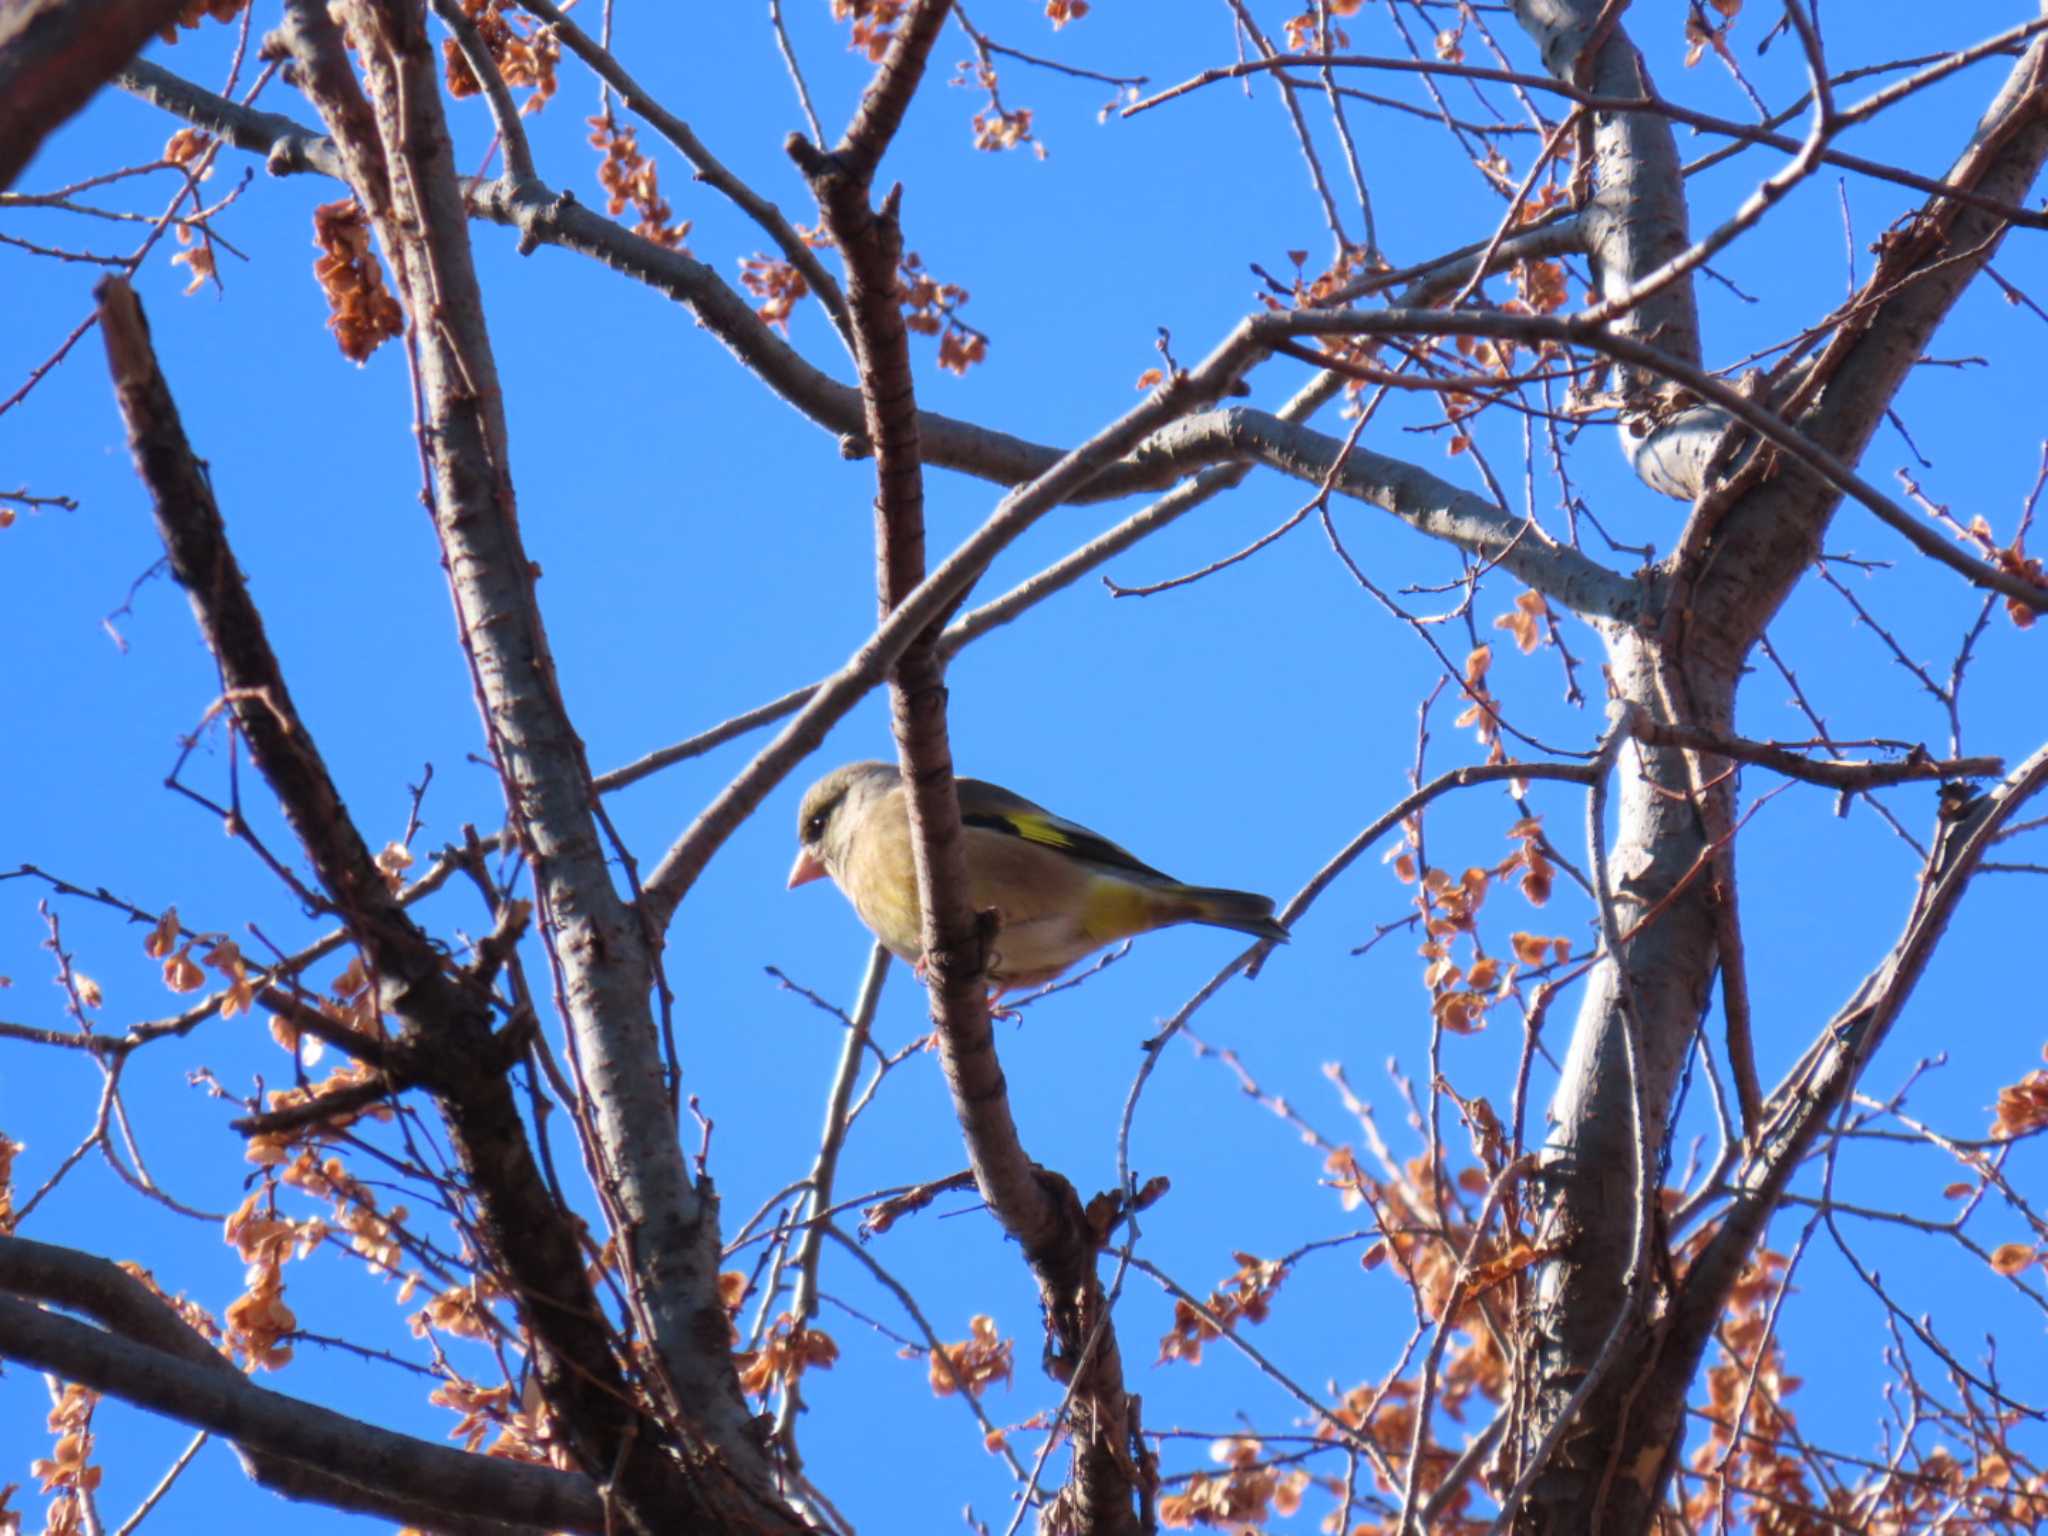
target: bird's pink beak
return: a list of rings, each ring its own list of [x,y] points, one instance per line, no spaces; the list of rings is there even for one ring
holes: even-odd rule
[[[827,871],[808,849],[800,851],[789,875],[786,888],[793,889],[826,876]]]

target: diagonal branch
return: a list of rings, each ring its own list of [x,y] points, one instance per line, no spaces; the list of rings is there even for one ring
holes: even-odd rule
[[[1693,625],[1717,648],[1737,656],[1754,643],[1796,579],[1815,557],[1843,493],[1852,496],[1930,556],[1978,585],[2037,613],[2048,609],[2048,590],[1970,555],[1846,470],[1858,458],[1940,325],[1997,249],[2011,222],[2006,216],[1936,196],[1885,245],[1869,279],[1839,319],[1835,334],[1774,411],[1746,401],[1731,413],[1769,442],[1819,472],[1822,484],[1803,476],[1769,476],[1767,457],[1759,455],[1700,502],[1668,565],[1681,582],[1696,583]],[[1949,173],[1950,182],[2015,203],[2027,196],[2048,157],[2048,38],[2038,37],[2013,68]]]
[[[551,1406],[589,1468],[609,1473],[619,1444],[639,1439],[602,1313],[585,1275],[577,1230],[548,1194],[499,1063],[486,990],[447,967],[439,950],[403,911],[369,854],[295,705],[235,562],[203,469],[193,455],[151,349],[140,307],[124,281],[101,284],[101,328],[139,471],[151,495],[173,573],[186,589],[202,632],[218,663],[237,727],[348,929],[377,975],[386,1004],[406,1028],[396,1057],[408,1075],[432,1087],[480,1200],[483,1235],[534,1331],[537,1370]]]
[[[820,683],[787,727],[730,782],[671,847],[643,886],[642,902],[656,928],[664,926],[719,847],[769,793],[886,674],[925,627],[952,610],[994,557],[1048,511],[1074,498],[1096,482],[1159,427],[1225,394],[1258,354],[1251,323],[1241,323],[1192,371],[1177,373],[1131,410],[1002,499],[988,520],[907,595],[837,673]]]
[[[308,172],[344,180],[340,155],[332,139],[307,128],[288,117],[241,104],[199,86],[149,60],[136,60],[114,78],[114,83],[127,92],[246,151],[265,156],[267,171],[275,177]]]
[[[965,645],[1010,622],[1115,556],[1243,481],[1252,465],[1246,461],[1216,463],[1183,481],[1171,491],[1001,595],[965,613],[948,625],[940,639],[940,653],[948,663]],[[792,714],[809,702],[823,684],[811,684],[794,690],[684,740],[659,749],[597,777],[595,787],[607,794]],[[1332,397],[1342,381],[1327,372],[1320,374],[1280,408],[1279,419],[1286,422],[1302,421]]]
[[[1156,452],[1175,462],[1243,458],[1317,484],[1336,470],[1330,489],[1390,512],[1417,531],[1464,548],[1486,563],[1498,563],[1523,583],[1582,615],[1628,622],[1643,613],[1647,596],[1637,580],[1615,573],[1574,548],[1550,541],[1529,523],[1407,461],[1383,455],[1263,411],[1233,406],[1185,419],[1151,437],[1138,457]],[[1386,311],[1421,329],[1450,318],[1435,312]],[[1324,330],[1321,317],[1296,316],[1251,322],[1260,331],[1282,330],[1290,317]],[[1370,313],[1346,312],[1351,320],[1370,320]],[[1330,324],[1329,331],[1342,330],[1349,320]]]
[[[2048,790],[2048,744],[2013,769],[1998,786],[1943,823],[1919,882],[1905,928],[1892,948],[1824,1028],[1813,1048],[1769,1099],[1770,1114],[1747,1158],[1731,1179],[1734,1195],[1714,1234],[1688,1271],[1674,1306],[1672,1337],[1652,1391],[1689,1380],[1734,1284],[1794,1173],[1910,1000],[1970,884],[2007,825],[2030,800]]]
[[[908,810],[926,976],[941,1062],[978,1188],[1002,1229],[1019,1242],[1040,1290],[1051,1338],[1052,1368],[1068,1384],[1074,1472],[1046,1526],[1083,1532],[1121,1533],[1137,1530],[1132,1410],[1095,1260],[1101,1244],[1070,1182],[1034,1164],[1021,1145],[995,1044],[986,983],[994,914],[974,910],[948,734],[941,635],[947,608],[939,608],[911,637],[889,669],[892,719]],[[898,296],[900,186],[869,208],[869,180],[902,117],[949,7],[949,0],[920,0],[901,21],[846,134],[829,155],[793,135],[789,147],[816,194],[826,227],[844,256],[867,436],[875,448],[877,565],[880,607],[886,618],[905,608],[926,582],[923,471],[907,330]]]
[[[1585,319],[1486,313],[1387,310],[1308,312],[1260,317],[1252,322],[1263,340],[1268,333],[1326,335],[1482,335],[1538,342],[1553,341],[1590,347],[1645,373],[1672,380],[1730,415],[1813,472],[1833,500],[1838,493],[1852,497],[1931,558],[1955,570],[1973,584],[2038,612],[2048,612],[2048,589],[1967,554],[1860,476],[1823,435],[1787,418],[1695,366]],[[1898,377],[1917,355],[1886,341],[1886,355],[1902,354]],[[2048,114],[2033,138],[2034,149],[2048,144]],[[1880,405],[1861,432],[1865,438],[1884,411]],[[1838,392],[1829,389],[1827,397],[1831,411]],[[1859,421],[1865,415],[1860,399],[1854,410]]]
[[[555,1304],[526,1307],[529,1324],[562,1344],[542,1378],[550,1405],[586,1437],[577,1449],[596,1473],[612,1479],[633,1518],[652,1526],[682,1513],[788,1528],[797,1522],[779,1498],[726,1347],[715,1198],[690,1178],[677,1137],[649,995],[654,959],[647,929],[617,891],[595,817],[588,762],[561,695],[517,516],[503,403],[423,10],[417,0],[353,0],[342,9],[371,94],[367,115],[330,78],[352,73],[317,0],[289,0],[294,57],[377,229],[407,315],[430,503],[467,661],[512,823],[528,860],[592,1131],[585,1148],[624,1259],[635,1323],[651,1352],[658,1419],[651,1422],[621,1381],[614,1355],[585,1356],[610,1331],[584,1280]],[[500,1260],[516,1272],[532,1239],[508,1224],[491,1232]],[[576,1236],[565,1214],[546,1206],[551,1236],[572,1251]],[[692,1467],[680,1466],[665,1447],[680,1435]],[[519,1122],[506,1092],[507,1132]]]

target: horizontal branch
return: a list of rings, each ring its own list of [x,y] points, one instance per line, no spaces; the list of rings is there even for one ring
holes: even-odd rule
[[[228,1438],[258,1482],[288,1496],[378,1515],[456,1536],[503,1536],[536,1529],[605,1530],[602,1507],[592,1486],[576,1475],[479,1456],[378,1428],[303,1401],[257,1387],[179,1318],[159,1295],[113,1262],[70,1249],[15,1237],[0,1237],[0,1319],[0,1355],[84,1384],[101,1392]],[[14,1297],[24,1297],[93,1316],[107,1331],[49,1313]]]
[[[277,176],[310,172],[344,180],[339,151],[331,139],[287,117],[243,105],[198,86],[148,60],[137,60],[114,78],[114,83],[129,93],[244,150],[264,156],[268,173]]]
[[[2004,760],[1990,755],[1937,760],[1917,749],[1902,760],[1892,762],[1833,759],[1816,760],[1778,746],[1723,735],[1703,729],[1658,722],[1640,709],[1631,712],[1630,733],[1637,741],[1704,752],[1766,768],[1790,778],[1841,790],[1864,790],[1910,782],[1995,777],[2004,772]]]
[[[358,1509],[391,1512],[400,1504],[416,1519],[420,1507],[412,1501],[380,1496],[376,1489],[433,1488],[439,1505],[502,1514],[502,1521],[523,1529],[566,1530],[601,1536],[608,1530],[603,1502],[589,1482],[568,1473],[471,1454],[385,1430],[320,1406],[254,1385],[237,1374],[217,1372],[10,1298],[0,1297],[0,1355],[262,1451],[339,1473],[363,1490]],[[458,1528],[437,1520],[439,1529]]]
[[[1464,335],[1584,346],[1673,381],[1723,410],[1891,526],[1924,554],[1964,576],[1971,584],[2000,594],[2035,612],[2048,612],[2048,588],[2022,580],[1963,551],[1868,482],[1845,463],[1768,408],[1711,375],[1647,346],[1580,319],[1487,312],[1389,311],[1320,311],[1265,315],[1248,322],[1261,342],[1273,334],[1342,335]]]
[[[1234,406],[1187,418],[1155,435],[1143,452],[1158,452],[1177,462],[1245,458],[1318,485],[1336,469],[1332,490],[1390,512],[1417,531],[1467,549],[1483,561],[1499,564],[1528,586],[1580,614],[1629,624],[1643,613],[1646,593],[1636,580],[1615,573],[1571,547],[1554,543],[1532,524],[1416,466],[1325,434],[1253,409]]]

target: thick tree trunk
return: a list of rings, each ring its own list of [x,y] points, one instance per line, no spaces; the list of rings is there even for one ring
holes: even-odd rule
[[[1616,765],[1621,813],[1607,869],[1615,927],[1626,939],[1592,977],[1556,1097],[1541,1165],[1539,1243],[1559,1252],[1533,1272],[1526,1319],[1530,1346],[1517,1386],[1516,1470],[1536,1468],[1515,1521],[1519,1534],[1632,1536],[1649,1530],[1675,1465],[1687,1397],[1718,1317],[1787,1180],[1831,1106],[1854,1087],[1855,1062],[1826,1078],[1828,1104],[1750,1145],[1729,1181],[1735,1192],[1703,1254],[1680,1276],[1670,1261],[1656,1199],[1670,1106],[1693,1030],[1701,1025],[1724,938],[1733,932],[1734,786],[1723,759],[1626,748]],[[1619,699],[1662,720],[1729,733],[1744,659],[1815,556],[1841,498],[1833,486],[1765,451],[1756,451],[1721,485],[1702,487],[1688,526],[1655,576],[1658,612],[1636,628],[1606,627],[1611,671]],[[1853,464],[1948,310],[1994,253],[2006,226],[1996,212],[1936,196],[1886,250],[1846,322],[1770,404],[1813,442]],[[2011,206],[2023,203],[2048,153],[2048,50],[2039,41],[2022,56],[1946,179]],[[1887,989],[1866,1052],[1901,1005],[1918,971],[1889,960],[1879,968]],[[1800,1092],[1784,1090],[1769,1103],[1766,1122],[1777,1127]],[[1954,892],[1931,870],[1926,888]]]
[[[1619,963],[1602,964],[1591,979],[1550,1111],[1551,1129],[1539,1161],[1539,1244],[1561,1251],[1535,1275],[1526,1321],[1531,1352],[1519,1405],[1525,1458],[1533,1458],[1592,1372],[1599,1376],[1528,1493],[1519,1531],[1581,1536],[1599,1522],[1609,1532],[1644,1529],[1658,1489],[1662,1451],[1646,1466],[1625,1457],[1636,1389],[1653,1363],[1667,1275],[1662,1231],[1643,1226],[1661,1180],[1657,1165],[1680,1072],[1709,998],[1717,951],[1716,888],[1702,865],[1710,844],[1683,751],[1626,745],[1615,764],[1619,820],[1605,867],[1615,929],[1623,936]],[[1623,702],[1665,719],[1673,680],[1652,635],[1615,628],[1608,635],[1609,669]],[[1692,723],[1726,731],[1733,717],[1734,678],[1724,673],[1693,704]]]
[[[0,13],[0,191],[10,187],[29,162],[44,138],[70,117],[131,60],[152,35],[176,24],[183,0],[17,0]]]

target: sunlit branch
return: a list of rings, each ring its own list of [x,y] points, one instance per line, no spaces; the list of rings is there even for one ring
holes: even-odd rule
[[[1654,744],[1691,749],[1770,769],[1789,778],[1844,791],[1857,791],[1903,783],[1993,777],[2004,773],[2004,760],[1991,755],[1936,760],[1917,750],[1899,762],[1813,759],[1774,745],[1725,736],[1697,727],[1667,724],[1636,710],[1629,718],[1629,731],[1636,739]]]
[[[1261,317],[1250,322],[1256,334],[1269,329],[1285,334],[1368,335],[1393,333],[1492,336],[1538,343],[1549,341],[1585,346],[1675,381],[1719,407],[1873,513],[1927,555],[1961,574],[1974,585],[1992,590],[2037,612],[2048,612],[2048,591],[1961,551],[1780,416],[1702,370],[1679,362],[1651,347],[1575,319],[1540,316],[1384,310],[1299,313]]]

